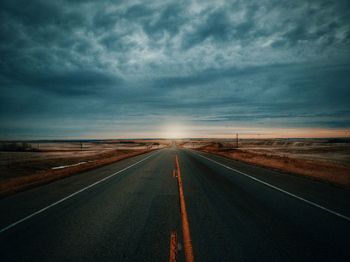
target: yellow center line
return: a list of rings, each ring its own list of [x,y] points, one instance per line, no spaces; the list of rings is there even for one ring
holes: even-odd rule
[[[179,163],[178,157],[176,154],[177,179],[178,181],[179,194],[180,200],[180,208],[182,224],[183,240],[185,255],[185,261],[188,262],[193,262],[194,260],[193,251],[190,233],[189,225],[186,207],[184,195],[183,186],[181,176],[180,166]]]
[[[170,249],[169,262],[176,262],[177,260],[177,247],[178,243],[177,236],[177,232],[175,231],[171,233],[170,240]]]

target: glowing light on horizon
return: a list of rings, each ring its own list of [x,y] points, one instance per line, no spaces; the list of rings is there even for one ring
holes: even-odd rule
[[[183,125],[177,124],[173,124],[171,125],[167,125],[162,128],[161,135],[159,135],[163,138],[175,139],[186,138],[188,137],[188,132],[187,134],[186,129]]]

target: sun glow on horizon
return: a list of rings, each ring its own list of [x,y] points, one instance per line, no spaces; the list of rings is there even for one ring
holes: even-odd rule
[[[171,125],[167,125],[162,128],[160,136],[163,138],[175,139],[186,138],[188,137],[188,132],[187,134],[186,129],[183,125],[179,124],[173,124]]]

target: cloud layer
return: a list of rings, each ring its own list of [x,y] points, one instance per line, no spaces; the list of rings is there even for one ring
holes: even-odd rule
[[[129,134],[133,136],[155,136],[162,126],[172,122],[198,127],[230,126],[234,127],[325,128],[350,128],[350,32],[349,1],[306,0],[286,1],[269,0],[251,1],[114,1],[110,0],[92,1],[38,1],[4,0],[0,5],[0,137],[33,137],[118,136]]]

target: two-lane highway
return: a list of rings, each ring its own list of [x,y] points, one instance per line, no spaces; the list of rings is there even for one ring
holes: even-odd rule
[[[0,201],[0,261],[169,261],[171,232],[177,232],[179,244],[178,261],[184,261],[183,224],[177,179],[173,175],[176,154],[178,156],[193,252],[194,261],[349,261],[350,225],[350,192],[310,180],[279,173],[211,155],[188,150],[171,148],[128,159],[91,171],[83,173],[8,197]]]

